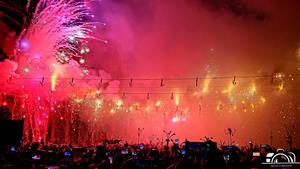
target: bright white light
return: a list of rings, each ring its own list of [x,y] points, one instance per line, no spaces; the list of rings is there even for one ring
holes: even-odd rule
[[[81,58],[80,58],[79,62],[80,64],[84,64],[85,63],[85,59]]]
[[[29,42],[28,41],[23,39],[22,41],[21,39],[20,48],[23,49],[28,49],[29,47]]]
[[[80,31],[78,31],[77,34],[78,37],[83,38],[84,38],[84,34]]]
[[[73,36],[69,36],[69,40],[72,42],[74,42],[75,38]]]
[[[27,67],[25,67],[24,70],[24,72],[28,73],[29,72],[29,68]]]
[[[178,119],[177,117],[173,117],[172,120],[173,123],[175,123],[179,120]]]

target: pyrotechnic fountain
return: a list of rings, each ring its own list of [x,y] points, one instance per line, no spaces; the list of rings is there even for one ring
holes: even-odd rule
[[[102,105],[103,97],[97,97],[100,93],[105,92],[108,87],[113,86],[118,87],[118,82],[111,82],[109,75],[102,71],[98,72],[90,72],[85,66],[85,56],[90,50],[88,46],[89,40],[97,40],[104,44],[108,41],[95,38],[92,34],[96,28],[95,23],[89,9],[92,2],[91,0],[84,1],[72,0],[40,0],[36,6],[31,19],[28,24],[24,23],[24,28],[17,42],[16,53],[14,60],[18,65],[17,69],[12,71],[8,78],[9,84],[5,84],[7,91],[3,94],[2,99],[6,102],[8,96],[13,96],[13,103],[12,107],[13,119],[25,119],[24,141],[41,141],[41,139],[51,142],[71,142],[71,133],[77,133],[74,137],[78,138],[78,134],[79,126],[81,126],[79,117],[80,107],[94,107],[89,109],[85,108],[85,113],[91,118],[84,120],[93,121],[97,118],[88,113],[95,113]],[[102,79],[106,79],[99,84],[95,79]],[[27,6],[27,11],[31,3],[29,0]]]

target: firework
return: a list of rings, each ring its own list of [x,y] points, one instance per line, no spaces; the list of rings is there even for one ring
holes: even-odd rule
[[[86,45],[89,39],[94,38],[91,35],[93,29],[94,29],[88,9],[88,5],[90,1],[64,0],[40,0],[33,14],[33,17],[28,27],[24,29],[18,42],[18,48],[21,53],[18,57],[25,57],[25,59],[18,59],[20,66],[36,65],[48,63],[51,64],[56,61],[62,64],[68,63],[72,60],[79,61],[85,53],[81,53],[82,48],[87,49]],[[39,58],[33,57],[39,55]]]
[[[67,117],[74,113],[73,108],[77,106],[71,102],[67,95],[57,92],[58,78],[63,75],[72,77],[72,84],[75,84],[74,78],[82,77],[83,72],[88,70],[82,67],[84,62],[83,56],[91,50],[87,46],[88,40],[95,38],[90,35],[94,28],[88,6],[91,2],[90,0],[85,1],[71,0],[40,0],[35,8],[30,21],[24,20],[25,27],[21,33],[17,43],[17,56],[15,61],[18,63],[19,70],[17,71],[19,78],[30,78],[26,81],[18,81],[23,86],[20,90],[21,95],[27,98],[16,97],[22,107],[22,113],[17,114],[17,118],[21,118],[25,120],[25,131],[27,138],[24,140],[39,141],[47,138],[46,134],[50,123],[59,128],[57,121],[62,121],[72,118]],[[58,132],[52,131],[52,135],[50,139],[55,138]],[[60,87],[68,85],[71,82],[63,82]],[[31,3],[29,0],[26,7],[27,13]],[[64,99],[59,100],[60,96]]]

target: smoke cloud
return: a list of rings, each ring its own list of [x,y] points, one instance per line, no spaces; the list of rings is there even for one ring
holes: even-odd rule
[[[103,69],[116,78],[132,78],[141,77],[145,78],[188,77],[206,76],[211,70],[215,76],[233,75],[261,75],[279,72],[299,73],[299,61],[296,53],[300,38],[299,11],[296,7],[300,5],[297,0],[281,1],[277,0],[270,2],[255,0],[179,0],[169,1],[153,0],[149,1],[131,0],[112,0],[98,2],[94,9],[97,19],[108,24],[98,32],[103,38],[110,40],[108,44],[104,46],[96,42],[92,43],[92,56],[88,63],[90,67],[97,69]],[[290,89],[281,96],[272,90],[277,87],[270,83],[271,79],[255,80],[260,95],[270,99],[264,107],[250,113],[239,112],[233,115],[226,112],[214,114],[216,105],[220,99],[216,96],[208,99],[206,114],[202,118],[196,118],[187,125],[178,127],[176,131],[183,136],[182,129],[188,129],[195,133],[187,133],[194,139],[204,135],[213,135],[220,139],[225,139],[223,128],[230,126],[238,128],[238,140],[244,143],[253,135],[257,140],[267,142],[271,131],[276,135],[277,143],[285,143],[282,136],[285,131],[280,127],[269,129],[274,124],[284,126],[283,122],[279,122],[283,114],[288,114],[295,122],[299,120],[299,102],[297,100],[299,89],[295,86],[299,85],[299,79],[295,78],[293,82],[289,81],[284,82]],[[121,81],[121,91],[146,91],[173,92],[176,86],[178,91],[184,92],[194,87],[194,82],[166,82],[169,88],[159,89],[152,89],[153,86],[159,87],[159,82],[134,82],[136,88],[128,88],[128,81]],[[212,80],[210,91],[218,91],[217,87],[226,88],[231,80],[217,81]],[[134,96],[126,98],[128,102],[132,102],[145,96]],[[192,99],[185,97],[181,106],[185,108]],[[239,84],[250,85],[251,80],[238,79]],[[293,105],[290,111],[286,105]],[[145,87],[141,90],[136,86]],[[258,132],[257,128],[265,129]],[[198,105],[198,100],[193,106]],[[300,126],[296,126],[298,132]],[[270,118],[276,116],[276,119]],[[137,117],[136,121],[140,121]]]

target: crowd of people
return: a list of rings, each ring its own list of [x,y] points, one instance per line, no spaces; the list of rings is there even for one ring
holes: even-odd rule
[[[130,145],[126,143],[122,144],[115,142],[111,143],[107,142],[100,145],[77,146],[67,145],[53,145],[41,143],[34,143],[15,146],[1,146],[0,163],[0,168],[7,169],[95,169],[243,169],[266,168],[272,167],[269,165],[264,165],[263,162],[266,162],[266,155],[271,152],[276,152],[276,150],[265,144],[257,146],[250,144],[244,147],[228,146],[219,146],[211,140],[202,142],[189,142],[179,143],[175,141],[169,146],[158,147],[150,144],[142,144]],[[296,165],[291,165],[292,168],[300,168]],[[296,149],[292,151],[298,156]]]

